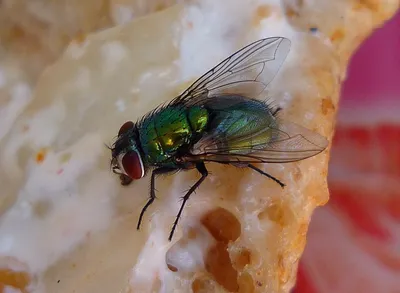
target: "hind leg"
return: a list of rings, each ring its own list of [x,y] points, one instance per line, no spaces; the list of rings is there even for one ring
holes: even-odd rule
[[[259,173],[260,174],[265,176],[274,181],[278,184],[283,188],[285,187],[285,184],[281,182],[281,181],[269,174],[265,172],[251,164],[247,164],[247,168],[248,167],[253,170]]]

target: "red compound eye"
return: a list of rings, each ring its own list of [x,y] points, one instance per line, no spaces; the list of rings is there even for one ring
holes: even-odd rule
[[[128,121],[124,123],[121,127],[118,133],[118,136],[120,136],[120,135],[125,133],[129,130],[133,128],[134,124],[132,121]]]
[[[140,156],[136,151],[132,151],[125,154],[122,159],[122,165],[127,175],[133,179],[139,179],[143,177],[144,175],[144,167]]]

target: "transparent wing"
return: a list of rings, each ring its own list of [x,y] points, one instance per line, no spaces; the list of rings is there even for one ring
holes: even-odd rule
[[[263,92],[266,87],[274,78],[286,57],[290,49],[291,42],[287,39],[282,37],[273,37],[259,40],[246,46],[229,57],[210,70],[193,83],[192,85],[179,96],[172,101],[172,103],[184,103],[191,105],[198,103],[202,99],[223,94],[239,94],[253,99]]]
[[[197,160],[225,163],[284,163],[302,160],[316,155],[321,152],[328,146],[328,142],[326,138],[299,125],[285,121],[279,121],[279,123],[270,126],[258,131],[254,131],[252,134],[248,133],[244,136],[228,137],[224,137],[223,132],[219,135],[211,134],[200,141],[196,147],[196,153],[188,156],[187,161],[199,161]]]

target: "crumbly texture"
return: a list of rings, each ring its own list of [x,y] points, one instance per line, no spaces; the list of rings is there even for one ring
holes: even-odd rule
[[[289,292],[295,281],[297,265],[305,244],[308,225],[315,206],[326,204],[329,197],[326,181],[329,149],[314,157],[297,163],[260,165],[261,168],[286,183],[285,189],[253,172],[229,166],[208,165],[211,175],[189,201],[172,242],[167,239],[183,193],[199,176],[194,170],[160,178],[157,183],[158,198],[145,215],[142,231],[136,231],[136,221],[149,193],[149,177],[122,188],[117,177],[109,171],[110,153],[103,143],[111,143],[124,121],[137,119],[161,103],[176,96],[202,74],[229,55],[252,41],[269,36],[284,36],[292,41],[291,51],[281,70],[270,86],[269,99],[283,108],[281,117],[305,126],[331,140],[342,81],[351,55],[360,43],[399,7],[398,0],[288,1],[267,0],[237,1],[191,1],[177,6],[168,1],[154,1],[146,7],[139,1],[101,1],[100,7],[88,1],[57,1],[51,6],[29,5],[20,0],[17,6],[8,5],[14,1],[3,1],[9,14],[0,16],[8,23],[0,32],[7,40],[1,49],[0,72],[0,185],[4,187],[0,205],[0,286],[11,286],[25,292],[267,292]],[[160,10],[145,17],[130,21],[135,17]],[[14,9],[22,6],[20,19]],[[86,34],[100,28],[109,28],[92,34]],[[25,54],[29,47],[34,54]]]

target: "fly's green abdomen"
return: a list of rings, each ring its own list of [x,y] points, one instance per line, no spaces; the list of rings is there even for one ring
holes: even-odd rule
[[[265,147],[268,142],[274,139],[276,120],[271,111],[266,104],[260,101],[247,99],[237,96],[220,97],[218,102],[213,100],[206,105],[210,109],[212,116],[209,126],[216,133],[223,133],[225,140],[219,139],[220,148],[229,149],[229,153],[243,153],[250,152],[254,149]]]
[[[199,107],[186,108],[182,107],[167,107],[144,120],[139,129],[141,145],[147,161],[152,164],[164,162],[174,156],[180,148],[190,145],[194,143],[193,139],[207,127],[208,117],[208,113],[206,109]]]

